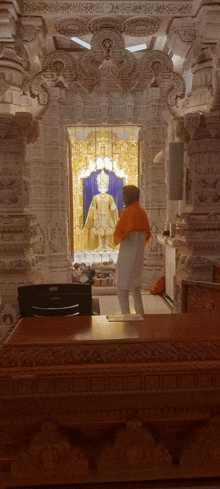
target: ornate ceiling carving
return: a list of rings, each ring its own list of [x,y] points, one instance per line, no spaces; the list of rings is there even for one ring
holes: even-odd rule
[[[125,44],[123,36],[114,30],[106,29],[101,30],[92,37],[91,43],[91,47],[92,55],[95,60],[102,63],[106,56],[109,56],[117,62],[120,62],[125,54]]]
[[[92,33],[94,34],[104,29],[110,29],[116,31],[120,33],[123,33],[125,29],[125,24],[123,20],[119,18],[112,16],[105,16],[103,17],[97,17],[91,20],[89,24],[89,28]]]
[[[191,70],[191,79],[186,77],[188,85],[188,95],[191,88],[194,96],[196,89],[200,98],[202,78],[198,72],[202,62],[203,73],[209,81],[208,96],[213,98],[214,86],[219,75],[212,74],[212,69],[220,70],[214,58],[219,58],[216,45],[220,22],[219,18],[220,6],[200,6],[196,15],[193,10],[195,2],[161,0],[152,2],[128,0],[113,1],[95,0],[68,1],[64,0],[25,0],[19,19],[13,44],[14,50],[17,54],[21,66],[19,75],[13,71],[14,78],[11,84],[24,90],[25,71],[30,80],[31,94],[38,97],[41,104],[47,104],[49,86],[60,86],[75,93],[81,94],[97,92],[111,96],[112,92],[133,94],[137,92],[142,92],[150,87],[161,87],[165,92],[170,105],[175,106],[177,98],[183,98],[185,84],[180,74]],[[78,46],[69,39],[73,36],[85,36],[84,40],[90,43],[91,51]],[[128,47],[140,43],[146,43],[148,48],[143,52],[129,54]],[[1,97],[9,96],[6,84],[8,80],[2,69],[3,86],[1,90]],[[209,45],[211,58],[203,59],[205,50]],[[37,61],[39,67],[38,72],[32,70]],[[186,103],[191,105],[195,103],[188,97]],[[26,80],[25,93],[30,91]],[[64,44],[58,44],[59,35]],[[9,11],[7,20],[9,25],[10,18]],[[181,111],[183,108],[183,101],[181,101]],[[171,56],[176,70],[172,65]],[[6,49],[11,50],[11,45]]]
[[[196,36],[196,30],[194,27],[190,26],[182,25],[181,27],[177,27],[175,30],[175,32],[179,37],[181,41],[188,44],[189,42],[190,44],[195,40]]]
[[[132,87],[132,91],[136,88],[139,81],[139,73],[140,75],[139,65],[138,61],[132,53],[128,52],[126,52],[120,65],[117,72],[117,79],[118,79],[121,86],[123,87],[124,91],[128,91]]]
[[[121,19],[114,16],[105,16],[103,17],[96,17],[90,21],[84,17],[75,17],[63,19],[57,19],[54,24],[54,26],[57,32],[68,37],[75,36],[85,35],[89,33],[96,34],[103,30],[110,29],[120,33],[126,32],[127,35],[136,37],[149,36],[156,33],[160,25],[159,19],[155,18],[147,18],[140,16],[136,16],[126,20],[125,22]]]
[[[142,91],[152,86],[162,88],[167,96],[168,105],[174,108],[176,103],[177,98],[182,98],[185,93],[185,83],[182,77],[173,71],[173,66],[172,61],[168,55],[161,51],[157,50],[147,50],[139,61],[132,53],[128,52],[125,48],[124,39],[118,28],[114,29],[103,28],[97,31],[97,20],[94,24],[95,33],[92,38],[91,43],[91,50],[83,54],[78,56],[78,59],[74,59],[73,55],[61,50],[50,53],[44,60],[42,66],[42,71],[35,76],[30,86],[32,95],[37,96],[40,104],[45,105],[48,101],[48,90],[50,86],[60,86],[79,94],[96,92],[111,95],[113,91],[120,93],[132,93],[135,91]],[[107,26],[105,21],[101,26]]]
[[[67,79],[73,76],[75,71],[76,71],[76,64],[74,58],[70,55],[64,51],[63,52],[57,51],[55,51],[47,56],[43,61],[42,66],[43,71],[45,71],[50,72],[48,71],[54,72],[55,75],[57,75],[58,79],[64,77]],[[65,70],[65,75],[64,73]]]
[[[195,65],[209,43],[213,59],[218,56],[215,46],[219,31],[219,17],[220,7],[201,5],[196,13],[194,0],[161,1],[131,0],[73,0],[24,0],[19,18],[13,17],[9,8],[3,24],[8,24],[1,41],[2,49],[7,51],[7,57],[10,61],[10,81],[8,65],[1,70],[1,78],[4,86],[0,89],[1,97],[9,96],[7,83],[27,92],[27,78],[32,79],[31,88],[32,95],[38,95],[46,103],[48,86],[62,86],[70,90],[84,92],[85,90],[91,93],[94,89],[109,92],[111,79],[114,88],[124,92],[142,91],[152,85],[161,87],[167,91],[171,90],[170,83],[179,92],[184,90],[184,82],[176,75],[169,57],[165,61],[159,51],[167,53],[170,47],[169,56],[173,59],[175,70],[179,74],[188,70]],[[90,52],[70,41],[72,36],[85,36],[85,40],[91,44]],[[125,49],[139,43],[146,43],[148,48],[144,55],[140,52],[132,55]],[[58,54],[50,66],[51,58],[46,57],[56,49]],[[149,51],[154,52],[152,64]],[[67,53],[71,54],[71,59],[67,61]],[[46,59],[49,64],[45,68],[44,63]],[[7,38],[12,42],[5,44]],[[63,43],[57,43],[59,38]],[[60,57],[62,50],[64,55]],[[210,70],[214,65],[214,59]],[[167,62],[169,67],[164,66]],[[14,70],[16,64],[18,69]]]
[[[34,41],[34,40],[39,33],[42,33],[43,29],[43,23],[41,18],[39,17],[35,17],[24,16],[20,17],[16,27],[16,34],[18,38],[26,44],[27,43]]]
[[[125,21],[125,33],[131,36],[135,36],[140,37],[145,36],[149,36],[156,33],[158,30],[160,23],[158,19],[154,18],[133,17]]]
[[[74,18],[60,19],[56,20],[54,26],[57,32],[63,35],[65,35],[69,37],[73,36],[78,37],[76,36],[84,35],[89,33],[89,23],[87,19],[80,17],[72,17]]]
[[[80,87],[85,89],[89,92],[92,92],[93,88],[99,83],[100,79],[100,72],[98,68],[99,62],[97,65],[94,59],[90,54],[91,53],[86,53],[81,56],[78,61],[77,70],[77,80],[80,80]],[[77,89],[77,85],[73,85],[71,89]]]
[[[18,29],[18,34],[21,40],[25,42],[30,42],[34,40],[36,36],[37,31],[35,27],[31,25],[23,25],[19,24]]]
[[[144,72],[145,73],[153,72],[154,73],[168,72],[168,73],[172,71],[172,61],[170,57],[166,55],[164,55],[165,53],[161,51],[157,50],[148,50],[142,57],[140,61],[140,70]]]

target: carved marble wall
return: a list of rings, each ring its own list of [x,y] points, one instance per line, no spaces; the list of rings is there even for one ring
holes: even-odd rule
[[[164,257],[163,250],[157,239],[157,234],[163,232],[167,206],[166,197],[167,190],[165,180],[165,161],[162,151],[165,145],[167,133],[167,124],[164,118],[166,115],[166,106],[163,95],[159,89],[153,87],[148,90],[147,109],[148,116],[141,132],[141,142],[142,146],[141,157],[141,181],[142,185],[141,194],[141,204],[147,213],[151,230],[151,240],[145,251],[143,274],[143,287],[149,289],[163,275],[164,265]]]
[[[39,136],[35,144],[30,146],[27,157],[31,163],[32,180],[31,191],[31,209],[35,214],[37,222],[37,232],[38,240],[35,245],[34,249],[37,259],[38,268],[40,269],[44,277],[44,282],[58,283],[71,281],[71,272],[72,266],[68,254],[68,233],[67,210],[68,206],[67,197],[67,146],[66,127],[62,123],[60,106],[64,95],[63,91],[58,87],[50,87],[50,104],[46,112],[39,122]]]
[[[186,177],[185,184],[186,186],[184,207],[180,216],[177,221],[177,232],[175,242],[178,251],[177,260],[177,271],[175,279],[175,311],[180,313],[181,307],[181,280],[200,280],[211,281],[212,279],[210,260],[219,261],[220,247],[220,191],[219,186],[220,176],[219,171],[220,149],[220,116],[219,112],[213,112],[206,115],[199,113],[188,114],[183,118],[179,120],[179,136],[185,142],[186,150],[188,157],[188,165],[186,168]]]
[[[36,268],[35,258],[32,249],[35,240],[36,232],[36,228],[35,215],[31,213],[30,206],[30,170],[25,162],[25,156],[26,144],[34,140],[37,136],[37,125],[32,120],[32,115],[28,113],[17,113],[15,116],[11,115],[1,115],[0,118],[0,255],[0,267],[1,301],[0,309],[1,317],[1,324],[0,335],[6,331],[9,326],[16,321],[19,315],[17,299],[17,287],[38,281],[42,278]]]
[[[192,86],[190,92],[179,103],[179,118],[176,127],[176,135],[184,143],[185,149],[184,178],[184,201],[182,211],[177,222],[176,246],[177,250],[177,272],[175,278],[175,293],[174,308],[175,312],[181,312],[181,280],[187,279],[196,281],[200,280],[211,281],[212,279],[210,260],[219,261],[219,242],[220,234],[218,202],[219,198],[219,190],[218,186],[220,150],[219,141],[220,133],[219,92],[219,39],[216,43],[216,29],[219,25],[219,7],[216,7],[216,11],[204,6],[197,19],[188,21],[188,26],[177,27],[178,22],[176,19],[176,35],[182,43],[188,44],[190,48],[185,62],[186,66],[192,73]]]
[[[176,113],[169,123],[168,136],[168,142],[179,140],[184,143],[184,167],[183,200],[180,204],[178,212],[179,216],[176,221],[177,231],[173,244],[177,252],[177,271],[174,280],[175,295],[174,300],[174,312],[181,312],[181,280],[197,280],[212,281],[210,260],[219,261],[219,219],[218,202],[219,198],[218,179],[220,154],[219,149],[220,120],[219,113],[220,103],[219,66],[219,5],[214,8],[203,5],[197,17],[185,19],[174,19],[171,26],[169,36],[169,45],[179,55],[185,57],[184,66],[185,80],[189,74],[192,79],[185,96],[179,101]]]

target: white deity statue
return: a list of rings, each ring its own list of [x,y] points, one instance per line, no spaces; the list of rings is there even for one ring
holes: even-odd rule
[[[97,180],[99,194],[95,195],[92,200],[88,213],[85,225],[82,234],[82,246],[83,250],[101,249],[105,250],[109,248],[111,249],[115,248],[113,235],[118,219],[118,211],[113,197],[107,193],[109,186],[109,176],[102,170],[100,174],[98,175]]]

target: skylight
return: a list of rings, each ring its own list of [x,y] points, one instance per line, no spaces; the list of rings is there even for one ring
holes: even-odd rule
[[[132,52],[134,52],[139,51],[147,48],[146,44],[139,44],[141,45],[137,45],[125,48],[129,51]],[[71,37],[71,41],[72,40],[75,42],[88,49],[91,49],[91,45],[80,39],[76,37]]]
[[[87,43],[76,37],[72,37],[71,40],[73,40],[75,42],[88,49],[92,49],[91,48],[90,44]]]
[[[141,45],[137,45],[125,48],[129,51],[132,52],[134,52],[139,51],[147,48],[146,44],[139,44]]]

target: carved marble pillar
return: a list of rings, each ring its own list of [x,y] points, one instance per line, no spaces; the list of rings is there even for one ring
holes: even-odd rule
[[[35,246],[34,250],[37,258],[38,266],[44,276],[44,282],[51,283],[71,282],[71,276],[72,266],[68,255],[69,243],[68,245],[67,196],[67,150],[66,127],[62,123],[60,115],[63,98],[63,91],[59,88],[50,87],[49,92],[49,103],[47,111],[39,123],[40,133],[38,140],[30,149],[28,157],[32,163],[32,173],[31,204],[37,220],[37,234],[39,239]]]
[[[167,200],[166,211],[166,216],[164,226],[165,230],[169,230],[170,226],[170,224],[174,224],[176,223],[177,215],[181,211],[182,201],[178,201],[172,200],[169,199],[169,143],[164,152],[166,164],[165,162],[165,182],[167,190],[166,195]]]
[[[164,256],[162,248],[157,239],[157,234],[162,234],[166,217],[166,213],[167,201],[166,197],[167,193],[165,182],[165,157],[162,151],[165,146],[167,131],[167,125],[162,116],[162,111],[165,110],[165,101],[162,96],[160,88],[156,87],[148,89],[146,102],[148,106],[148,118],[146,123],[141,132],[141,190],[141,204],[147,213],[151,230],[151,239],[145,251],[145,255],[143,271],[143,287],[148,290],[164,273]]]
[[[36,225],[34,217],[30,212],[30,176],[27,168],[25,164],[25,154],[26,144],[34,140],[37,135],[37,125],[32,120],[32,114],[22,112],[15,115],[0,115],[0,279],[1,289],[0,293],[1,299],[0,309],[1,317],[1,328],[0,335],[18,318],[17,287],[32,283],[40,282],[40,276],[35,267],[35,260],[32,248],[35,239],[36,229]]]
[[[16,92],[18,98],[23,81],[24,72],[22,47],[19,44],[16,38],[16,22],[18,18],[19,7],[16,1],[13,2],[6,2],[0,6],[0,50],[1,54],[0,59],[0,93],[1,113],[6,113],[10,112],[10,103],[14,103],[13,97]],[[6,92],[10,98],[10,99],[5,100]]]
[[[165,176],[165,180],[167,187],[167,210],[165,227],[169,230],[170,224],[176,224],[177,215],[181,212],[183,204],[183,200],[170,200],[170,190],[169,185],[170,175],[169,177],[170,169],[170,143],[178,142],[178,138],[176,134],[176,120],[170,115],[168,126],[167,135],[167,142],[165,152],[164,150],[166,161],[165,167],[166,169]]]
[[[194,113],[186,114],[184,118],[180,118],[178,130],[179,136],[185,143],[188,164],[186,168],[185,189],[185,205],[181,214],[177,222],[177,231],[175,243],[178,249],[177,264],[177,271],[174,279],[175,287],[174,312],[181,312],[181,280],[212,281],[211,271],[210,260],[220,261],[220,167],[219,163],[220,159],[220,112],[213,112],[204,116],[199,113]]]

